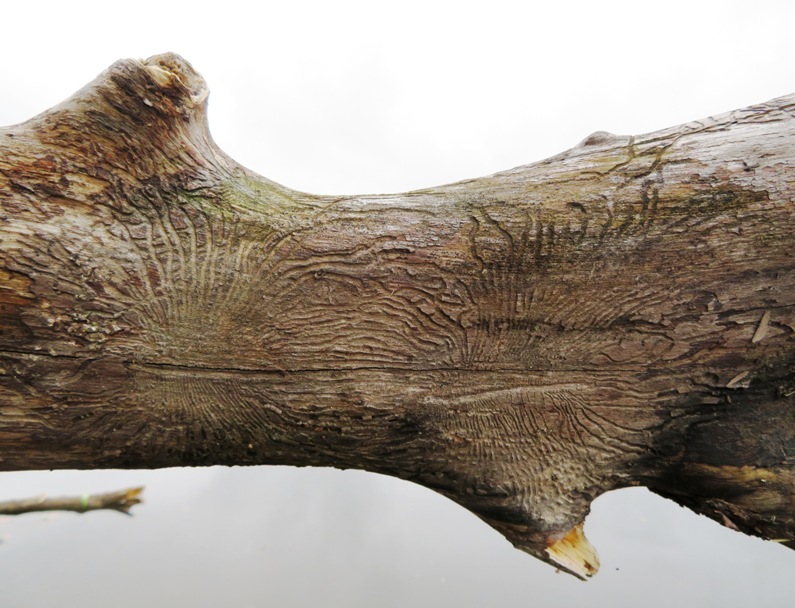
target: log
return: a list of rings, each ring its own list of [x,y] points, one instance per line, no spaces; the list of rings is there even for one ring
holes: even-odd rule
[[[0,131],[0,470],[280,464],[358,468],[410,480],[438,491],[478,515],[520,549],[582,578],[596,571],[599,561],[581,531],[592,500],[610,489],[641,485],[742,532],[795,545],[795,123],[795,95],[655,133],[630,137],[598,132],[559,156],[482,178],[397,195],[317,196],[288,189],[239,166],[213,143],[206,122],[207,86],[185,59],[168,54],[116,63],[73,97],[27,122]]]

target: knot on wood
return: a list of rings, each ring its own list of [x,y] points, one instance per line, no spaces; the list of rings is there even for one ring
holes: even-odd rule
[[[124,189],[138,189],[141,183],[154,178],[162,190],[172,176],[182,176],[178,179],[180,187],[195,188],[207,186],[208,172],[228,169],[229,162],[213,143],[207,124],[206,103],[209,92],[205,81],[186,60],[174,53],[166,53],[143,60],[126,59],[115,62],[93,82],[49,112],[28,122],[24,126],[34,131],[38,140],[45,146],[56,146],[60,169],[72,175],[88,175],[108,184],[126,181]]]
[[[588,136],[577,145],[577,147],[582,147],[595,146],[612,143],[622,138],[621,136],[605,131],[597,131]]]
[[[203,112],[209,92],[206,82],[185,59],[174,53],[164,53],[144,60],[128,59],[118,61],[111,66],[107,72],[99,77],[101,81],[105,77],[128,98],[123,101],[114,99],[114,91],[106,91],[105,97],[119,110],[128,115],[134,110],[144,117],[151,113],[188,118],[194,112]],[[116,104],[122,101],[123,108]]]
[[[206,100],[209,94],[208,86],[202,77],[195,70],[190,63],[176,53],[166,53],[153,56],[141,62],[147,72],[164,90],[169,90],[179,94],[184,104],[189,107],[201,106]]]

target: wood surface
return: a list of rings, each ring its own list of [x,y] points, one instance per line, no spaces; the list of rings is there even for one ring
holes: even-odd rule
[[[580,531],[592,499],[614,488],[642,485],[743,532],[793,544],[795,533],[795,95],[650,134],[624,137],[598,131],[562,155],[486,177],[395,195],[317,196],[291,190],[242,168],[213,144],[206,122],[207,85],[184,59],[169,54],[116,63],[66,102],[24,123],[0,129],[0,470],[276,464],[351,467],[393,475],[434,489],[474,512],[521,549],[583,578],[598,569],[598,559]]]

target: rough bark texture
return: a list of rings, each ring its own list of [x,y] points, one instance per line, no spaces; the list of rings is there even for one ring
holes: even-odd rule
[[[491,176],[399,195],[327,197],[292,191],[241,168],[213,144],[206,126],[206,84],[180,56],[162,55],[143,61],[119,61],[71,99],[26,123],[0,130],[0,467],[5,470],[269,463],[363,468],[408,479],[439,491],[474,512],[523,550],[584,577],[598,565],[579,528],[594,497],[615,488],[640,484],[746,533],[792,542],[795,527],[795,96],[672,129],[635,137],[596,133],[560,156]]]

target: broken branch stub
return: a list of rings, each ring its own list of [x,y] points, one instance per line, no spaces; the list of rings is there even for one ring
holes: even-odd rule
[[[491,176],[405,194],[329,197],[296,192],[245,170],[216,147],[206,127],[206,85],[189,64],[174,54],[142,60],[119,61],[69,100],[25,123],[0,130],[0,468],[8,470],[266,463],[360,468],[411,480],[440,492],[477,514],[521,549],[579,576],[589,576],[599,565],[580,528],[593,498],[612,489],[639,484],[749,534],[789,541],[795,538],[795,372],[792,359],[795,322],[795,180],[795,96],[655,133],[631,137],[599,133],[559,156]]]

